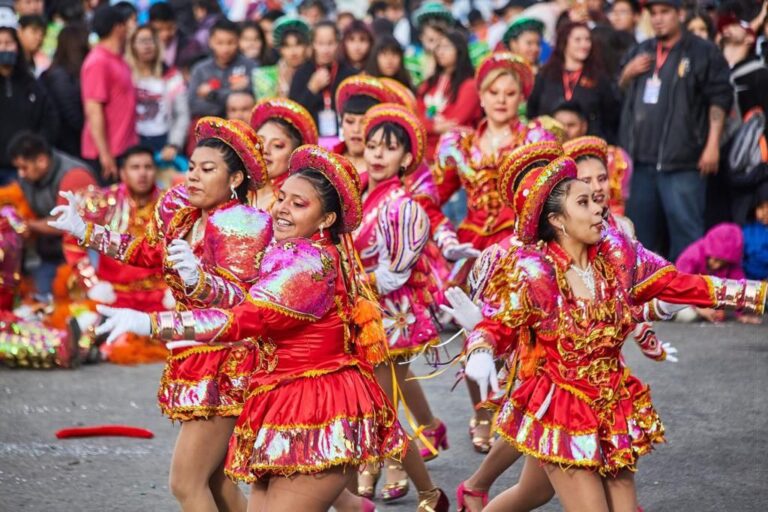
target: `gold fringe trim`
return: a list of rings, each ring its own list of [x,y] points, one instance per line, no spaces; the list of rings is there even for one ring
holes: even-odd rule
[[[368,464],[379,464],[384,460],[389,459],[402,460],[407,449],[408,443],[404,442],[402,448],[388,451],[380,455],[374,456],[350,458],[352,457],[342,457],[318,464],[312,465],[299,465],[287,466],[264,464],[252,464],[248,467],[252,474],[246,475],[236,472],[226,467],[224,472],[231,480],[247,483],[253,483],[261,479],[253,475],[253,473],[272,473],[274,476],[289,477],[297,473],[302,474],[316,474],[337,466],[351,466],[355,468]]]
[[[176,361],[187,358],[187,357],[198,354],[202,354],[221,351],[229,348],[228,346],[214,345],[208,345],[204,346],[191,347],[187,349],[183,349],[181,353],[169,355],[168,361]]]
[[[183,422],[195,420],[206,420],[212,417],[236,417],[240,415],[242,411],[242,404],[221,406],[190,406],[168,407],[162,404],[158,404],[162,414],[166,416],[172,421],[178,421]]]
[[[256,395],[265,393],[291,381],[306,378],[314,378],[342,371],[346,369],[355,368],[364,376],[369,379],[374,379],[373,375],[359,367],[360,362],[353,359],[343,366],[324,370],[309,370],[298,374],[285,376],[272,383],[259,386],[247,392],[246,399],[247,400]]]
[[[249,294],[245,294],[248,301],[258,307],[264,308],[298,320],[309,322],[315,322],[319,320],[319,317],[305,313],[303,313],[290,309],[278,304],[266,301],[262,299],[255,299]]]
[[[632,295],[637,296],[643,294],[646,289],[656,283],[660,279],[670,273],[676,271],[675,266],[669,265],[658,270],[642,282],[635,285],[632,290]]]

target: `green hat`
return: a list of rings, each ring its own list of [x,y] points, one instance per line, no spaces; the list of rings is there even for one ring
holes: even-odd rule
[[[502,39],[505,45],[508,45],[509,41],[516,38],[524,32],[529,31],[537,32],[541,36],[544,30],[544,23],[538,19],[522,16],[516,19],[509,25],[504,34]]]
[[[443,3],[434,1],[428,1],[420,6],[413,14],[413,20],[414,24],[418,29],[422,28],[423,24],[431,20],[441,20],[446,22],[450,25],[454,24],[455,20],[450,10],[447,9]]]
[[[303,19],[299,17],[286,15],[279,18],[275,21],[273,28],[273,37],[274,47],[279,48],[283,43],[283,39],[288,31],[295,31],[301,33],[307,38],[309,37],[310,27]]]

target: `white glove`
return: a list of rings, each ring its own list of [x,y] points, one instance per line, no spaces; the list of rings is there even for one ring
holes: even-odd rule
[[[443,256],[448,260],[453,261],[457,261],[466,258],[476,258],[480,256],[481,252],[473,247],[472,243],[452,243],[445,246],[442,251]]]
[[[399,289],[407,282],[411,275],[411,271],[400,273],[392,272],[388,267],[388,263],[384,264],[380,262],[379,266],[374,271],[375,281],[378,293],[382,296]]]
[[[149,314],[126,308],[115,308],[99,305],[96,310],[107,320],[95,329],[95,334],[98,336],[109,333],[107,340],[107,344],[112,344],[122,335],[130,332],[138,335],[145,336],[151,335],[151,323]]]
[[[678,363],[678,357],[673,354],[678,354],[678,349],[674,347],[671,343],[667,342],[663,342],[662,347],[666,353],[666,357],[665,361],[668,361],[672,363]]]
[[[676,313],[689,307],[688,305],[682,304],[675,304],[660,300],[657,300],[656,304],[658,312],[661,314],[663,319],[671,319]]]
[[[197,285],[200,275],[199,262],[196,256],[195,256],[189,243],[181,239],[174,239],[168,248],[168,259],[172,264],[173,268],[179,275],[187,287],[193,287]]]
[[[481,310],[469,297],[463,290],[457,287],[451,287],[445,291],[445,296],[452,307],[445,305],[440,305],[441,310],[452,316],[457,323],[467,332],[471,332],[482,319],[482,314]]]
[[[114,289],[111,283],[104,281],[99,281],[87,291],[87,297],[92,300],[104,304],[113,304],[117,299]]]
[[[482,401],[486,401],[488,394],[488,387],[490,387],[494,393],[499,391],[497,372],[494,362],[493,356],[487,351],[479,350],[470,354],[465,367],[465,375],[476,382],[479,387]]]
[[[78,203],[77,198],[73,192],[69,191],[62,191],[58,194],[69,202],[65,205],[61,205],[57,206],[51,210],[50,215],[57,218],[47,223],[52,227],[68,233],[74,236],[79,240],[84,240],[86,229],[86,224],[78,213]]]
[[[171,310],[175,309],[176,305],[176,301],[170,288],[166,288],[162,301],[162,306],[167,310]]]

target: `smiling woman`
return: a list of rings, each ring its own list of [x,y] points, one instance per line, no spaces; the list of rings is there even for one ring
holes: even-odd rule
[[[118,332],[133,328],[128,319],[138,317],[150,325],[154,335],[177,342],[188,336],[211,345],[200,348],[208,350],[250,337],[262,337],[259,363],[251,368],[246,402],[232,437],[225,470],[231,478],[253,484],[249,500],[252,509],[326,511],[344,490],[356,467],[364,463],[378,464],[387,457],[402,457],[408,443],[391,403],[373,378],[367,348],[379,343],[379,354],[384,351],[382,334],[363,339],[370,321],[381,324],[375,307],[362,308],[374,296],[348,240],[334,240],[335,235],[347,235],[360,225],[362,218],[359,177],[351,163],[316,146],[304,145],[292,154],[289,166],[290,176],[283,185],[273,211],[276,243],[262,256],[258,279],[249,290],[247,302],[230,309],[199,309],[183,313],[165,312],[151,317],[129,310],[110,310],[106,331]],[[360,319],[361,308],[373,313],[366,322]]]
[[[621,356],[622,345],[637,320],[647,320],[675,306],[663,302],[658,310],[641,312],[632,307],[657,298],[677,304],[688,303],[764,313],[767,284],[679,273],[671,264],[602,222],[602,207],[595,202],[589,185],[577,179],[577,164],[567,156],[533,165],[523,152],[506,157],[501,166],[501,196],[517,213],[517,235],[522,245],[502,256],[488,281],[481,321],[475,325],[466,342],[466,375],[482,386],[497,389],[495,357],[507,362],[514,351],[513,365],[518,381],[509,384],[494,426],[512,458],[517,451],[537,460],[566,510],[637,510],[634,475],[638,458],[650,452],[655,444],[664,441],[664,427],[652,403],[649,388],[633,375]],[[489,510],[509,509],[495,501],[488,505]]]
[[[196,124],[197,147],[192,155],[185,183],[170,190],[160,199],[145,234],[137,236],[115,232],[108,227],[87,223],[78,215],[76,196],[67,193],[68,205],[58,207],[50,213],[58,218],[50,225],[74,235],[81,245],[131,265],[161,270],[177,302],[187,309],[209,306],[230,308],[243,301],[245,287],[255,279],[258,270],[253,263],[254,256],[263,252],[272,238],[271,220],[267,213],[245,205],[247,189],[256,190],[267,180],[260,139],[247,123],[207,117]],[[248,346],[244,344],[233,348],[221,346],[203,352],[183,343],[173,347],[162,377],[158,398],[160,408],[170,419],[183,422],[171,464],[170,487],[183,509],[224,502],[232,509],[242,508],[245,500],[237,487],[227,480],[220,468],[235,421],[242,409],[245,387],[253,361]],[[204,271],[216,268],[216,274]]]

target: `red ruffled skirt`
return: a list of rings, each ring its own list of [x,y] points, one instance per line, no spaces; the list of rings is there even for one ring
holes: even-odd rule
[[[230,347],[226,346],[211,346],[184,348],[172,351],[167,360],[158,392],[158,404],[163,414],[175,421],[187,421],[195,419],[203,419],[214,416],[230,417],[240,415],[244,401],[244,396],[257,352],[247,345]]]
[[[591,404],[575,394],[558,386],[545,374],[539,374],[522,382],[504,403],[496,419],[496,432],[521,452],[545,462],[594,469],[605,475],[614,474],[622,469],[634,470],[639,457],[651,451],[653,444],[664,442],[664,428],[652,404],[649,387],[629,374],[619,387],[617,400],[602,408]]]
[[[265,477],[316,473],[334,466],[348,465],[354,467],[367,463],[377,463],[390,456],[400,458],[405,452],[408,441],[390,402],[371,374],[356,366],[346,366],[326,373],[309,371],[297,377],[266,385],[260,384],[254,379],[243,411],[234,430],[226,460],[225,472],[232,480],[251,482]]]

